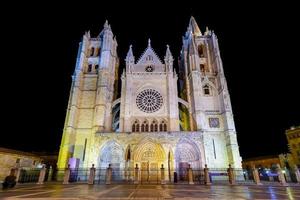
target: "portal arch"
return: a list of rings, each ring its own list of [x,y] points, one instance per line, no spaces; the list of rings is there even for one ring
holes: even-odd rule
[[[112,141],[108,141],[101,149],[100,152],[99,163],[99,167],[102,168],[107,168],[109,164],[111,164],[112,168],[123,168],[124,166],[124,150],[121,145],[114,140],[110,140]]]
[[[192,168],[196,169],[201,167],[201,156],[200,151],[198,147],[194,142],[187,138],[181,138],[178,142],[176,146],[175,155],[176,168],[180,170],[183,169],[187,168],[189,164]]]

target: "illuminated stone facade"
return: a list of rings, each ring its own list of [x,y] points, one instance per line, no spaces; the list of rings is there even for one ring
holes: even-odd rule
[[[97,167],[107,167],[109,163],[115,168],[124,168],[133,167],[137,164],[142,168],[158,169],[163,164],[171,170],[187,168],[189,164],[194,168],[202,168],[206,164],[212,168],[226,168],[231,163],[233,167],[241,168],[241,164],[229,94],[225,78],[216,35],[208,29],[202,34],[194,18],[192,16],[186,33],[183,38],[183,47],[180,54],[178,75],[173,66],[174,60],[168,45],[163,61],[159,57],[152,48],[150,38],[146,49],[139,59],[135,59],[131,45],[125,60],[126,65],[120,77],[118,76],[119,62],[116,50],[118,44],[107,21],[98,37],[92,38],[89,32],[85,34],[79,48],[62,139],[59,156],[58,167],[63,169],[68,163],[73,167],[91,167],[93,163]],[[120,81],[121,88],[117,88]]]
[[[289,149],[292,155],[294,163],[300,167],[300,126],[296,127],[292,127],[289,129],[285,131],[288,142]]]

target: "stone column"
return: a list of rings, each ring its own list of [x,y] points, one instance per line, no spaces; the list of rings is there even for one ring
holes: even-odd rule
[[[70,166],[68,163],[68,166],[65,170],[63,184],[69,184],[70,172]]]
[[[188,172],[188,184],[194,184],[193,180],[193,176],[192,167],[191,169],[190,165],[189,163]]]
[[[207,168],[207,164],[205,164],[204,173],[204,184],[207,185],[211,185],[209,174],[209,168]]]
[[[296,178],[297,182],[300,183],[300,173],[298,168],[297,165],[294,165],[293,169],[294,167],[294,171]]]
[[[44,184],[44,181],[46,173],[46,168],[44,165],[40,171],[39,178],[37,184]]]
[[[260,185],[262,185],[262,182],[261,184],[260,179],[258,171],[255,167],[252,167],[252,171],[253,177],[255,184]]]
[[[279,164],[275,165],[277,166],[277,170],[276,168],[278,176],[280,184],[284,186],[288,186],[288,184],[286,182],[285,177],[283,173]]]
[[[229,181],[230,184],[233,185],[235,184],[235,180],[233,168],[232,169],[231,164],[229,164],[229,168],[227,169]]]
[[[166,184],[165,179],[165,169],[162,163],[160,170],[161,170],[161,184]]]
[[[52,181],[53,169],[51,165],[49,168],[48,178],[47,176],[47,181]]]
[[[88,182],[89,185],[93,185],[94,183],[95,175],[95,171],[96,171],[93,163],[92,166],[90,169],[89,177]]]
[[[138,184],[139,182],[139,171],[138,164],[136,164],[136,166],[134,170],[134,184]]]
[[[16,177],[16,184],[17,184],[20,178],[21,168],[18,167],[13,169],[15,172],[14,173]]]
[[[109,164],[109,165],[106,172],[106,184],[111,184],[112,176],[112,171],[111,164]]]

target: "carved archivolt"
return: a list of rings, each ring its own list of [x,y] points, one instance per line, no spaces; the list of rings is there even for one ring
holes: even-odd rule
[[[137,145],[134,151],[134,160],[138,162],[143,161],[149,161],[147,160],[154,161],[163,161],[167,158],[166,157],[165,153],[161,145],[152,141],[151,139],[146,139]]]

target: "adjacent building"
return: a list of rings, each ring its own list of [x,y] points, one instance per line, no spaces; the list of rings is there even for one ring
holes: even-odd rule
[[[42,158],[32,153],[31,153],[20,151],[4,148],[0,148],[0,181],[3,181],[7,175],[9,175],[11,169],[16,168],[23,168],[28,169],[35,168],[39,167],[42,163]]]
[[[299,167],[300,167],[300,126],[296,127],[292,127],[285,132],[287,138],[288,144],[289,149],[291,153],[295,164]]]

